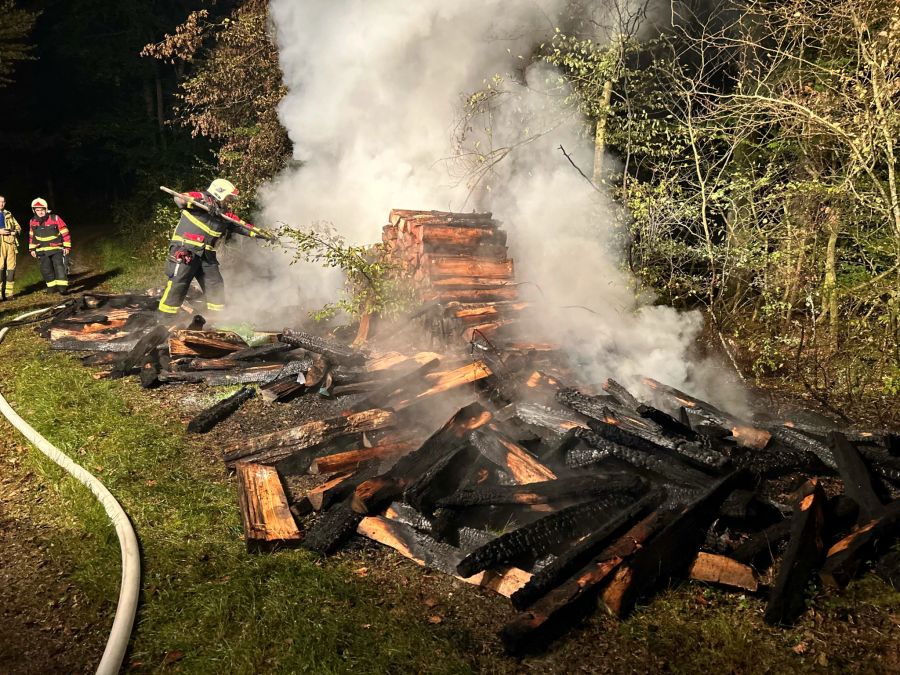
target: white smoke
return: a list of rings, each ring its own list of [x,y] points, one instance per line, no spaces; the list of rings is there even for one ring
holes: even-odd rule
[[[589,175],[593,159],[592,139],[584,134],[584,121],[570,110],[561,114],[559,104],[568,92],[560,88],[558,75],[546,64],[530,63],[535,46],[551,40],[566,3],[561,0],[377,0],[272,0],[270,5],[287,92],[279,111],[301,166],[287,170],[261,191],[264,223],[280,221],[303,226],[326,220],[353,244],[377,241],[390,208],[491,211],[504,223],[522,290],[540,306],[538,331],[576,351],[597,381],[611,376],[634,388],[644,374],[733,408],[737,395],[707,388],[712,378],[689,354],[702,326],[701,316],[638,302],[634,280],[621,270],[621,252],[613,246],[614,208],[568,161],[559,146]],[[474,191],[452,171],[453,140],[465,95],[483,87],[496,74],[508,74],[491,115],[489,138],[475,123],[469,136],[495,148],[518,145]],[[309,304],[336,294],[340,278],[303,264],[270,272],[265,299],[286,298],[287,303]],[[258,288],[243,282],[229,287],[230,295],[262,308]],[[252,266],[256,271],[279,265],[270,256]]]

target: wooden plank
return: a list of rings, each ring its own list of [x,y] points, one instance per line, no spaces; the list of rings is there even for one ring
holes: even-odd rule
[[[431,278],[448,277],[482,277],[496,279],[514,279],[514,265],[512,259],[498,260],[482,259],[466,256],[450,256],[426,255],[423,259],[424,267]]]
[[[441,543],[403,523],[380,516],[371,516],[362,519],[357,529],[358,533],[372,540],[394,549],[404,556],[420,565],[432,567],[453,575],[464,582],[492,590],[508,598],[531,579],[530,573],[514,567],[507,567],[487,572],[481,572],[469,577],[462,577],[453,573],[456,561],[462,557],[462,551]]]
[[[293,546],[300,542],[301,535],[290,511],[283,487],[276,470],[271,467],[248,463],[238,463],[236,467],[237,472],[239,503],[247,548],[250,552],[268,550],[281,546]]]

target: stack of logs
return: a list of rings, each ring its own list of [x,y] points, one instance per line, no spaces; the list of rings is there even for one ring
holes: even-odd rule
[[[403,276],[415,281],[421,300],[440,305],[445,337],[457,338],[460,334],[467,341],[477,334],[492,338],[500,329],[514,325],[519,312],[527,306],[518,301],[518,288],[515,281],[513,260],[509,258],[506,243],[507,235],[490,213],[461,213],[394,209],[389,214],[389,224],[384,226],[382,236],[388,260],[399,268]]]

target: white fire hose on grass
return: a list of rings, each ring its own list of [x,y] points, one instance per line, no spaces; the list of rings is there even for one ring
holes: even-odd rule
[[[10,423],[44,454],[90,490],[102,505],[114,525],[119,542],[122,560],[122,571],[119,597],[113,623],[103,655],[96,671],[100,675],[113,675],[119,672],[130,638],[136,613],[140,587],[140,561],[138,541],[127,515],[115,498],[99,480],[50,443],[16,413],[0,393],[0,410]],[[49,311],[51,307],[20,315],[13,322]],[[0,329],[1,344],[9,328]]]

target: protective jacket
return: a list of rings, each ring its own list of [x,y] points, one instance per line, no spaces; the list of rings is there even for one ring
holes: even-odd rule
[[[265,237],[255,226],[242,220],[232,212],[224,212],[220,217],[195,206],[199,201],[217,209],[219,204],[208,191],[187,193],[188,199],[186,203],[181,198],[174,198],[181,209],[181,217],[171,238],[166,270],[168,281],[159,303],[159,311],[172,315],[177,313],[188,292],[192,281],[196,280],[204,294],[208,311],[217,312],[224,310],[225,287],[216,256],[215,248],[222,236],[230,231],[249,237]]]
[[[196,206],[196,202],[202,202],[215,208],[219,204],[209,192],[187,192],[189,199],[182,210],[180,219],[171,238],[171,245],[184,248],[201,257],[212,258],[207,252],[213,252],[221,237],[230,231],[249,237],[261,237],[258,229],[253,225],[242,220],[232,212],[224,212],[222,217],[216,216]]]
[[[13,215],[8,210],[3,210],[0,214],[0,229],[5,229],[8,233],[0,236],[0,298],[9,299],[14,295],[15,287],[15,278],[16,260],[18,245],[18,236],[21,231],[21,227]]]
[[[4,235],[0,236],[0,246],[5,245],[10,245],[14,247],[18,247],[18,236],[21,231],[21,226],[13,215],[7,210],[3,210],[0,214],[2,214],[2,221],[0,221],[0,229],[5,229],[9,232]]]
[[[68,252],[71,248],[71,240],[68,228],[62,218],[54,214],[46,214],[43,218],[33,217],[29,223],[29,251],[35,251],[38,255],[64,251]]]

